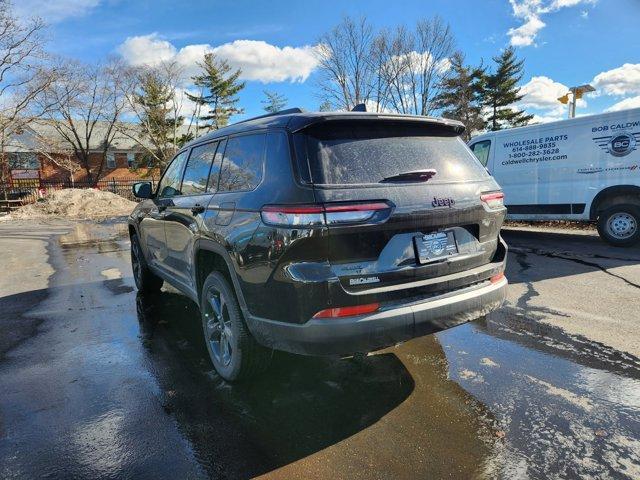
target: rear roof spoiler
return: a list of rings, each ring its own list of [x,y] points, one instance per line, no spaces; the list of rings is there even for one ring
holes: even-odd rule
[[[317,124],[334,121],[370,121],[385,120],[396,121],[400,123],[404,122],[416,124],[421,124],[439,127],[449,130],[458,135],[462,134],[465,130],[465,126],[461,122],[454,120],[436,118],[432,117],[395,114],[382,114],[351,112],[348,113],[338,112],[334,114],[330,113],[324,115],[299,117],[291,117],[288,126],[291,131],[295,133]]]

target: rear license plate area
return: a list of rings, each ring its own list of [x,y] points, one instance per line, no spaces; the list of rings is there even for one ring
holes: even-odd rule
[[[419,264],[424,264],[441,260],[454,256],[458,254],[458,249],[453,230],[422,235],[414,236],[414,244],[416,252],[416,257]]]

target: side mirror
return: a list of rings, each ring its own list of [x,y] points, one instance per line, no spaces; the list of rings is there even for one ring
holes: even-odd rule
[[[145,199],[152,198],[153,195],[151,182],[144,181],[146,182],[138,182],[132,185],[132,189],[133,195],[137,198]]]

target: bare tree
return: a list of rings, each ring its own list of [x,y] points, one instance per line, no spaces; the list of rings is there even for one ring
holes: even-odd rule
[[[317,54],[321,76],[319,83],[321,98],[339,109],[349,110],[359,103],[366,103],[371,99],[373,82],[372,78],[374,71],[369,57],[371,53],[374,36],[372,28],[365,17],[355,20],[346,16],[341,23],[320,38]]]
[[[397,28],[392,38],[386,43],[387,47],[386,54],[380,53],[386,60],[386,67],[381,70],[386,86],[387,100],[393,109],[401,113],[421,115],[430,115],[436,108],[434,100],[438,95],[443,80],[447,76],[450,64],[449,59],[454,50],[454,41],[449,25],[437,16],[431,19],[424,19],[417,22],[415,31],[411,32],[402,26]]]
[[[375,37],[372,43],[370,57],[369,57],[373,72],[372,89],[372,96],[375,101],[375,112],[382,112],[386,110],[389,102],[389,93],[390,85],[388,71],[390,67],[389,60],[389,54],[390,48],[388,43],[391,36],[389,31],[386,29],[379,32]]]
[[[61,168],[68,172],[72,185],[75,186],[75,175],[83,168],[77,157],[72,145],[57,134],[47,134],[36,131],[34,141],[31,147],[35,152]]]
[[[373,30],[364,17],[357,21],[347,17],[331,31],[320,38],[318,50],[319,69],[322,75],[319,84],[321,98],[339,108],[348,110],[358,103],[374,104],[375,111],[394,111],[407,114],[428,115],[435,110],[433,99],[437,97],[442,80],[446,77],[449,66],[449,56],[453,54],[454,40],[449,26],[438,16],[418,21],[414,30],[410,30],[404,26],[397,26],[394,31],[383,30],[374,35]]]
[[[51,84],[55,77],[55,70],[44,70],[43,63],[46,58],[43,48],[44,44],[43,32],[46,27],[40,19],[33,19],[23,22],[18,20],[13,13],[11,3],[7,0],[0,0],[0,173],[3,186],[6,186],[8,170],[6,149],[10,144],[14,136],[19,135],[27,124],[34,118],[51,109],[51,104],[46,102],[39,105],[40,109],[34,108],[35,100],[39,94]],[[5,187],[4,191],[5,201],[7,193]]]
[[[126,99],[122,86],[125,81],[125,70],[121,61],[115,59],[103,64],[89,65],[74,61],[60,60],[57,68],[62,72],[58,79],[45,89],[39,97],[39,101],[42,105],[51,104],[57,107],[46,116],[50,124],[71,147],[86,173],[89,182],[99,179],[103,169],[107,151],[111,148],[117,132],[116,125],[120,120],[126,105]],[[101,155],[98,167],[92,170],[90,154],[97,149]]]
[[[127,102],[127,108],[134,116],[137,123],[119,123],[115,126],[121,134],[134,141],[145,153],[153,166],[164,167],[171,159],[180,146],[194,137],[197,133],[196,112],[187,112],[190,121],[186,124],[184,115],[186,95],[180,86],[184,75],[182,68],[175,62],[167,62],[154,67],[142,67],[129,69],[123,93]]]

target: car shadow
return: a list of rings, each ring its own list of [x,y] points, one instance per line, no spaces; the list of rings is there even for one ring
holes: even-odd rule
[[[262,474],[317,452],[361,431],[379,420],[407,399],[415,389],[414,380],[401,361],[393,353],[384,353],[358,360],[334,360],[277,353],[269,370],[259,377],[244,383],[231,385],[220,379],[212,368],[205,345],[196,305],[180,294],[165,292],[159,295],[137,295],[137,312],[141,328],[141,340],[148,353],[152,369],[167,396],[165,408],[174,415],[193,446],[201,463],[211,475],[252,476]]]

